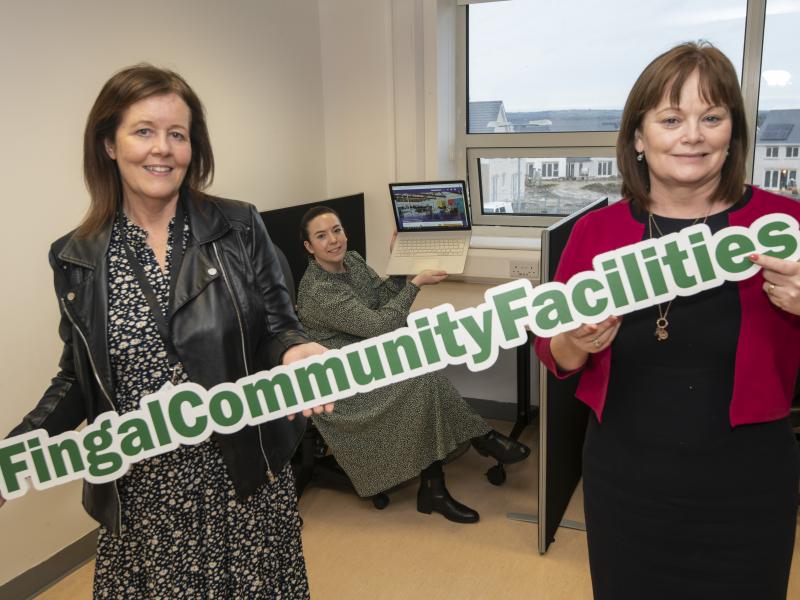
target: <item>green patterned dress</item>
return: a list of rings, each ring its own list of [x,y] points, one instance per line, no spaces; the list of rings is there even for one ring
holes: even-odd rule
[[[438,371],[337,401],[334,413],[315,416],[313,421],[361,497],[374,495],[416,476],[434,461],[444,459],[456,452],[470,439],[487,433],[490,429],[483,419],[474,413],[444,374]],[[400,276],[382,280],[359,254],[351,251],[345,256],[345,273],[329,273],[311,260],[299,286],[298,314],[309,335],[316,341],[329,348],[339,348],[358,341],[390,332],[405,325],[412,304],[419,289]]]

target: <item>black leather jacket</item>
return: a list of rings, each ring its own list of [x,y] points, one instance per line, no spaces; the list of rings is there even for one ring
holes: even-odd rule
[[[190,380],[207,388],[279,365],[283,353],[291,346],[309,341],[294,313],[277,256],[258,211],[250,204],[187,192],[185,204],[192,236],[176,284],[175,303],[170,322],[174,343]],[[38,404],[9,435],[17,435],[40,427],[52,436],[75,428],[85,420],[92,422],[100,413],[116,409],[114,385],[107,344],[108,286],[108,252],[112,223],[96,235],[82,239],[69,234],[52,244],[50,258],[61,315],[59,333],[64,343],[58,373]],[[280,419],[228,435],[213,434],[239,496],[245,498],[283,469],[294,452],[306,427],[304,418]],[[120,501],[116,482],[97,485],[84,482],[83,503],[88,513],[116,535],[121,531]]]

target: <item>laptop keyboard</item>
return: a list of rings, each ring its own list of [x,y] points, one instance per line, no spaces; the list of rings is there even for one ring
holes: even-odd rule
[[[407,239],[403,240],[397,240],[393,254],[400,257],[435,256],[457,256],[463,254],[466,246],[466,240],[462,239]]]

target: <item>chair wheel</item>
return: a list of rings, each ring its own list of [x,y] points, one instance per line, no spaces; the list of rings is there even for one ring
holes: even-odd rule
[[[506,480],[506,472],[504,467],[501,463],[488,469],[486,473],[487,479],[492,485],[499,486],[504,484]]]
[[[379,510],[385,509],[390,503],[390,499],[388,495],[384,493],[380,493],[372,497],[372,501],[375,508]]]

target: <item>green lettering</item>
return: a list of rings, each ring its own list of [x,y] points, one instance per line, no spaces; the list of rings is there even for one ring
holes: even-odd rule
[[[312,376],[316,382],[320,392],[320,397],[330,396],[333,392],[330,380],[332,375],[338,390],[343,391],[349,389],[350,385],[342,360],[338,357],[332,357],[321,363],[312,363],[295,371],[295,374],[303,401],[308,402],[315,399],[314,391],[311,385]]]
[[[67,476],[70,472],[75,473],[82,472],[85,468],[79,446],[76,440],[68,438],[56,443],[48,445],[48,450],[51,462],[53,466],[56,478],[61,478]],[[64,458],[65,452],[69,460],[70,465],[68,468]]]
[[[747,236],[740,234],[731,234],[720,239],[716,246],[715,253],[717,262],[722,269],[729,273],[741,273],[752,267],[752,263],[748,260],[742,258],[756,251],[756,249],[752,241]]]
[[[534,320],[539,329],[546,331],[551,330],[562,324],[568,324],[574,322],[569,307],[566,295],[561,289],[549,289],[536,295],[532,305],[534,310]]]
[[[354,351],[347,354],[348,363],[355,382],[359,385],[366,385],[374,381],[385,378],[385,372],[381,360],[378,348],[374,346],[369,346],[363,349],[363,353],[366,357],[369,368],[369,373],[366,373],[360,351]]]
[[[390,371],[394,375],[404,372],[404,362],[401,356],[400,350],[408,364],[408,370],[414,370],[420,368],[422,364],[415,339],[405,334],[386,341],[382,345]]]
[[[130,418],[121,423],[117,430],[118,435],[124,436],[121,440],[120,445],[120,449],[123,454],[128,457],[133,457],[143,452],[152,450],[154,446],[151,433],[145,420],[138,418]],[[186,435],[180,428],[186,426],[179,412],[177,418],[172,413],[172,405],[175,395],[170,401],[170,408],[169,412],[171,421],[175,430],[182,435]]]

